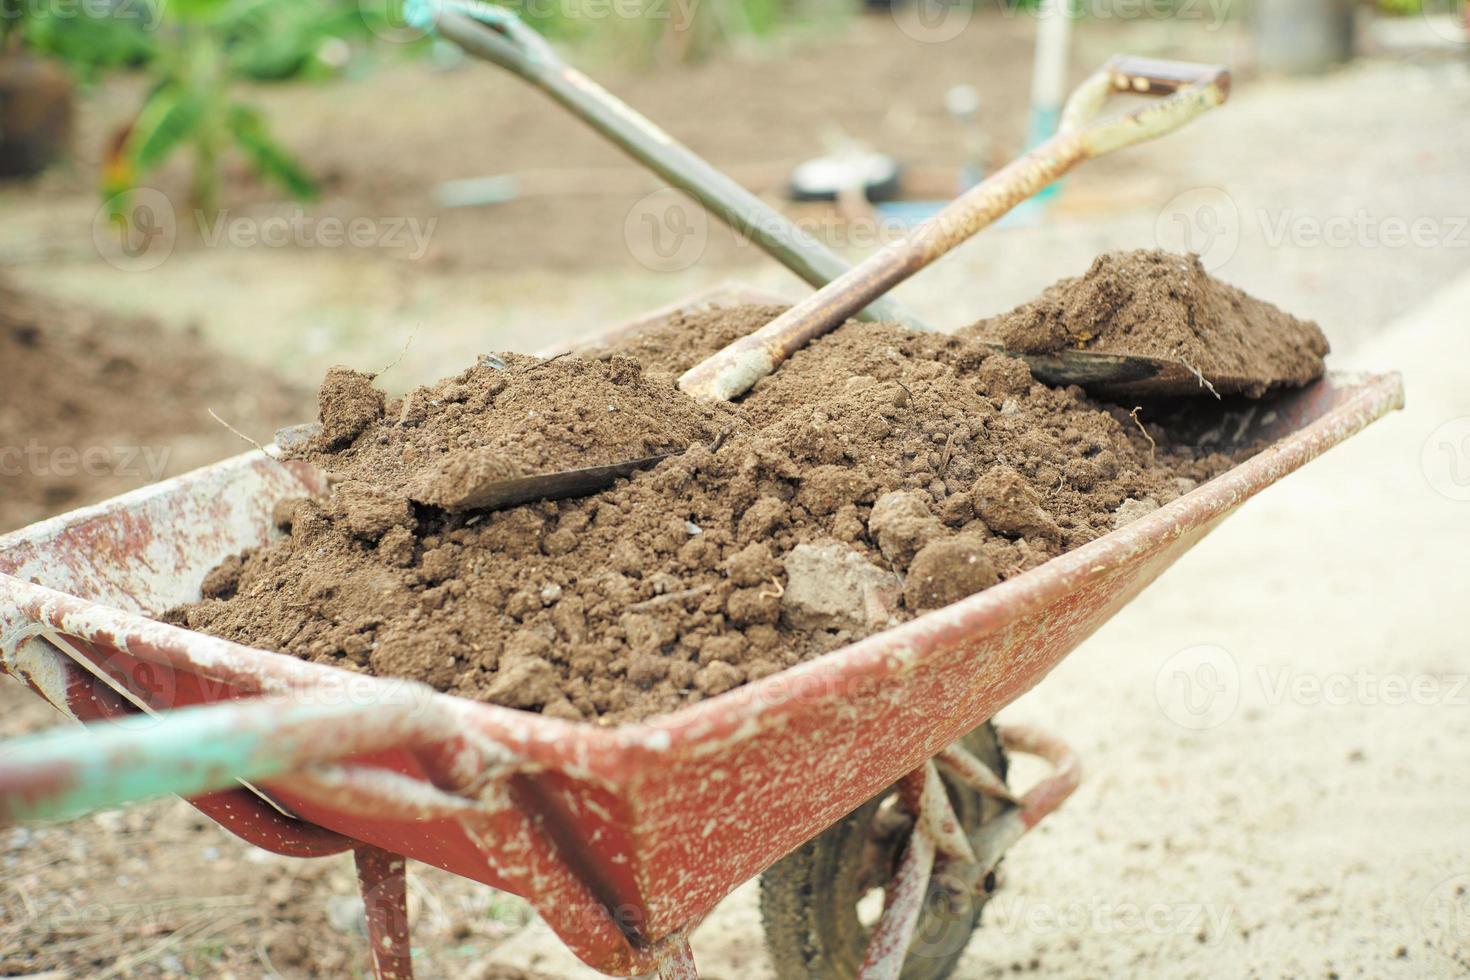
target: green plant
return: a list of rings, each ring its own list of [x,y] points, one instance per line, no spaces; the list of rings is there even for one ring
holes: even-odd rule
[[[261,111],[234,98],[235,85],[248,75],[247,67],[261,63],[259,51],[241,43],[241,38],[269,23],[269,8],[297,0],[170,0],[158,29],[161,36],[145,69],[157,78],[135,120],[115,147],[104,170],[103,192],[110,199],[126,193],[141,177],[187,149],[193,157],[192,203],[208,213],[217,205],[219,162],[232,148],[244,154],[260,177],[299,198],[315,197],[315,184],[293,156],[272,137]]]
[[[145,175],[184,150],[193,156],[192,202],[210,212],[217,204],[219,164],[231,149],[244,155],[260,177],[303,199],[315,196],[315,184],[290,153],[272,137],[261,111],[234,98],[234,89],[243,79],[277,79],[297,76],[317,66],[316,54],[329,39],[367,31],[349,0],[183,0],[0,0],[0,29],[6,49],[19,45],[61,59],[76,77],[92,81],[109,68],[136,67],[154,80],[136,117],[114,141],[104,166],[101,189],[120,211],[128,192]]]
[[[152,29],[158,22],[158,12],[153,0],[107,0],[106,4],[92,0],[87,3],[44,3],[37,0],[0,0],[6,30],[33,52],[58,58],[82,81],[93,81],[104,69],[143,64],[154,56],[156,37]]]
[[[233,0],[222,10],[219,26],[222,41],[234,70],[247,77],[263,80],[278,80],[322,73],[331,69],[318,57],[325,44],[351,37],[369,37],[365,11],[346,0]]]

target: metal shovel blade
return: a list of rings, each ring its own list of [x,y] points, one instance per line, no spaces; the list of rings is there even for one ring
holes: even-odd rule
[[[461,455],[438,473],[429,474],[420,484],[409,488],[408,497],[416,502],[438,507],[453,513],[500,508],[542,500],[553,500],[586,495],[607,488],[620,479],[679,454],[681,449],[651,455],[574,469],[526,474],[511,471],[489,458],[476,459],[473,452]],[[283,427],[275,433],[275,443],[279,450],[289,453],[304,450],[321,429],[320,423],[312,422]],[[461,472],[457,477],[445,478],[456,464]]]
[[[542,500],[553,500],[586,495],[607,488],[617,481],[680,453],[669,452],[660,454],[577,469],[491,478],[477,482],[460,493],[449,496],[426,494],[435,498],[422,501],[455,513],[477,510],[495,509]]]
[[[1272,379],[1212,376],[1209,382],[1181,361],[1079,349],[1065,350],[1043,354],[1017,353],[992,342],[981,342],[996,353],[1024,361],[1036,379],[1055,387],[1078,385],[1090,395],[1116,401],[1192,396],[1207,393],[1217,395],[1252,391],[1272,386]]]

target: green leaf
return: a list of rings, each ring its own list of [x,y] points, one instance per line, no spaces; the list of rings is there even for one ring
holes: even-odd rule
[[[151,170],[164,160],[174,149],[193,135],[198,127],[201,114],[199,101],[176,86],[166,84],[155,91],[141,110],[128,139],[127,154],[138,172]]]
[[[167,15],[183,20],[198,22],[208,22],[224,14],[228,6],[228,0],[167,0]]]
[[[255,109],[239,104],[229,107],[229,128],[237,143],[250,159],[262,177],[276,181],[294,196],[303,199],[311,199],[317,196],[316,184],[295,159],[282,147],[273,140],[267,131],[262,115]]]
[[[157,56],[156,15],[145,0],[124,0],[111,16],[78,15],[74,10],[68,16],[46,4],[30,4],[30,11],[21,25],[27,45],[35,50],[60,57],[84,81],[94,81],[105,68],[147,63]]]

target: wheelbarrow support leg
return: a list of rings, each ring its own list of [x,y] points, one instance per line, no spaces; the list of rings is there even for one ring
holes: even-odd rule
[[[1051,763],[1054,770],[1017,801],[1001,779],[957,743],[935,757],[961,780],[980,793],[1009,801],[1009,807],[982,826],[975,840],[966,837],[933,759],[908,774],[899,783],[900,800],[916,821],[887,893],[884,912],[871,933],[859,976],[860,980],[897,980],[901,973],[930,888],[930,881],[937,859],[944,857],[947,877],[956,884],[968,883],[978,890],[1007,848],[1054,810],[1073,792],[1081,780],[1077,759],[1063,741],[1034,727],[996,726],[1002,745],[1010,751],[1036,755]]]
[[[669,942],[666,953],[660,961],[657,976],[658,980],[700,980],[688,938],[680,937]]]
[[[936,856],[936,847],[933,837],[919,828],[911,836],[890,889],[883,915],[870,937],[860,975],[863,980],[897,980],[907,957],[911,941],[922,910]]]
[[[362,845],[355,850],[356,865],[364,906],[375,980],[412,980],[413,974],[406,899],[406,864],[403,856],[369,845]]]
[[[1030,789],[1021,799],[1018,806],[1003,813],[984,827],[973,845],[980,868],[993,868],[1008,848],[1063,803],[1080,784],[1081,772],[1078,759],[1066,743],[1044,730],[1026,725],[996,726],[1002,744],[1008,751],[1038,756],[1052,765],[1053,772]]]

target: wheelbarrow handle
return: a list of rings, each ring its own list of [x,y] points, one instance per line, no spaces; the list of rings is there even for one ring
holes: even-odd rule
[[[505,8],[447,0],[421,0],[411,8],[416,26],[431,28],[469,53],[503,67],[537,87],[670,184],[689,195],[714,216],[765,251],[806,282],[820,288],[850,271],[850,265],[774,208],[697,155],[583,73],[562,61],[541,36]],[[915,329],[927,329],[915,314],[892,299],[879,297],[857,314],[866,319],[900,321]]]
[[[306,689],[300,698],[269,696],[178,709],[154,715],[142,714],[9,740],[0,749],[0,826],[19,820],[72,818],[96,809],[173,794],[188,797],[227,788],[239,780],[261,780],[323,766],[354,756],[394,748],[427,749],[453,739],[457,731],[449,720],[431,706],[429,689],[405,683],[400,689],[410,695],[394,703],[315,697]]]
[[[1085,160],[1169,133],[1228,98],[1229,72],[1219,67],[1115,57],[1081,84],[1067,101],[1057,133],[962,195],[902,239],[883,248],[843,276],[760,329],[737,340],[683,374],[679,385],[688,393],[704,401],[728,400],[743,394],[795,352],[852,316],[854,312],[922,269]],[[1095,118],[1112,95],[1122,91],[1164,97],[1134,110],[1099,120]]]

